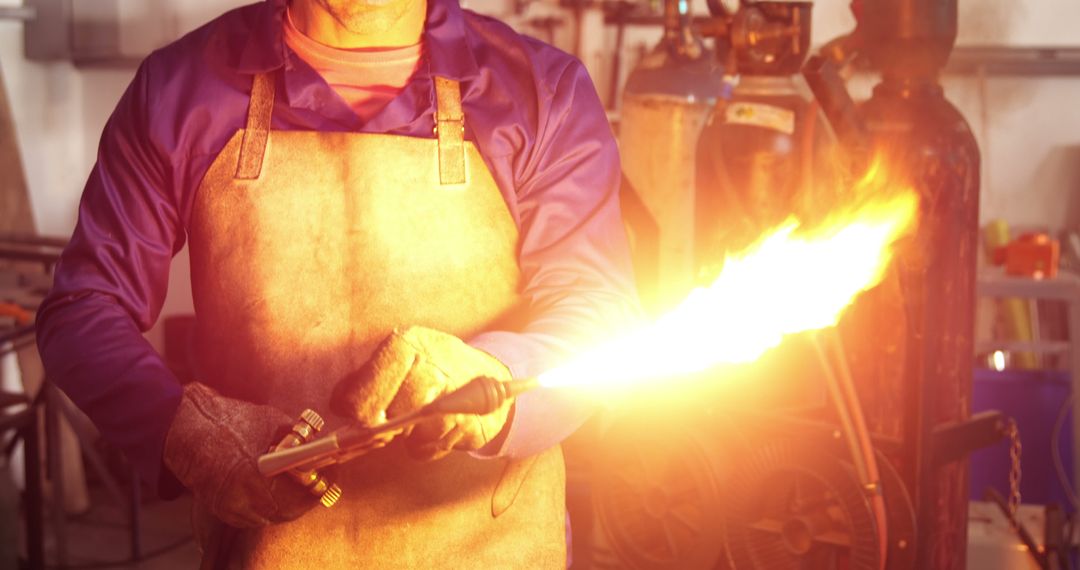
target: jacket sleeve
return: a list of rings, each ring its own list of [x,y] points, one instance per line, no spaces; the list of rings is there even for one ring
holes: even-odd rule
[[[91,418],[105,439],[120,448],[151,485],[167,482],[158,492],[166,496],[175,493],[173,480],[160,466],[164,439],[181,396],[180,384],[141,333],[150,328],[158,317],[165,296],[171,259],[184,243],[184,231],[169,185],[171,167],[167,156],[154,141],[152,130],[153,98],[149,65],[144,62],[106,125],[100,141],[97,161],[87,182],[80,202],[77,226],[56,267],[54,287],[40,308],[37,319],[37,339],[48,379],[62,389]]]
[[[581,349],[608,338],[641,318],[618,200],[621,173],[616,144],[598,96],[583,66],[575,60],[559,77],[539,129],[527,175],[517,188],[520,234],[519,260],[529,312],[529,322],[521,332],[488,331],[470,340],[470,345],[485,350],[506,364],[515,378],[533,377],[563,362]],[[593,409],[589,403],[560,391],[541,388],[518,397],[512,420],[498,449],[482,449],[480,455],[523,456],[536,453],[560,442],[584,422]]]

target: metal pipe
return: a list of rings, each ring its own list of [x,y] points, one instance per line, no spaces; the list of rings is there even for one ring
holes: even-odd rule
[[[64,475],[63,454],[60,447],[61,430],[57,406],[57,388],[45,382],[41,387],[45,428],[46,479],[51,483],[52,496],[52,521],[56,542],[55,549],[57,566],[64,567],[68,564],[68,545],[64,488]]]
[[[832,351],[840,374],[838,375],[843,393],[847,401],[866,466],[867,473],[866,490],[871,493],[871,503],[877,520],[881,551],[887,553],[888,520],[886,514],[882,484],[874,450],[854,381],[847,360],[842,338],[835,328],[831,328],[828,333]],[[884,556],[882,560],[882,568],[886,561]]]
[[[11,20],[30,21],[36,19],[37,15],[37,11],[35,8],[26,6],[10,6],[6,7],[0,7],[0,20]]]
[[[856,435],[856,426],[851,414],[848,403],[843,394],[835,369],[816,335],[812,335],[812,344],[825,375],[826,383],[828,389],[839,419],[856,473],[861,483],[865,485],[871,482],[865,456]]]
[[[11,418],[11,425],[22,425],[20,432],[22,437],[24,448],[25,503],[28,566],[33,569],[45,568],[44,543],[44,534],[43,497],[39,433],[38,426],[39,410],[35,405]]]
[[[864,123],[859,115],[854,101],[848,92],[835,63],[820,56],[813,56],[806,63],[802,71],[803,76],[837,137],[848,150],[858,152],[868,147],[869,137]]]
[[[678,58],[686,60],[696,60],[702,55],[703,51],[691,28],[690,0],[664,0],[664,40],[671,54]]]
[[[827,386],[834,403],[857,475],[870,499],[876,522],[881,555],[880,568],[884,568],[887,549],[887,522],[882,485],[871,441],[855,388],[838,333],[834,328],[828,332],[833,358],[826,354],[819,334],[812,335],[812,344],[825,373]],[[837,365],[832,364],[835,359]]]

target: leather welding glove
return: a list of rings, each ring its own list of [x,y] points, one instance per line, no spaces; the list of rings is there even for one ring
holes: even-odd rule
[[[486,376],[505,381],[510,379],[510,373],[506,366],[489,354],[470,346],[455,336],[425,327],[414,326],[403,330],[396,330],[379,345],[368,362],[356,373],[345,378],[335,387],[331,408],[340,415],[373,425],[418,409],[442,395],[457,388],[478,376]],[[497,437],[507,420],[511,404],[507,402],[495,412],[486,415],[462,414],[439,416],[423,422],[406,431],[406,445],[411,454],[418,459],[439,459],[453,450],[478,450]]]
[[[222,521],[231,526],[242,528],[261,526],[295,519],[318,503],[318,499],[285,474],[269,479],[258,473],[256,460],[286,433],[293,420],[283,412],[275,408],[225,397],[199,382],[185,385],[180,406],[166,436],[164,452],[164,463],[182,484],[192,490],[196,500]]]

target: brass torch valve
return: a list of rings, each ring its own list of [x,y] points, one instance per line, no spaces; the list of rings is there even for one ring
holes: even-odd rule
[[[305,409],[292,427],[289,433],[285,435],[279,443],[270,450],[271,452],[289,449],[310,442],[321,430],[325,424],[323,418],[312,409]],[[292,478],[320,499],[321,504],[328,508],[333,506],[341,497],[342,491],[338,485],[332,483],[316,470],[299,468],[286,471]]]
[[[312,435],[322,427],[321,419],[307,429],[298,422],[299,428],[276,448],[258,458],[257,464],[260,472],[265,478],[288,472],[307,486],[307,481],[319,478],[315,471],[327,465],[344,462],[385,445],[387,439],[395,436],[405,428],[433,416],[451,414],[488,414],[499,408],[505,401],[540,386],[536,378],[501,381],[486,377],[477,377],[452,392],[443,395],[419,409],[374,426],[365,425],[358,423],[341,428],[323,437],[310,441]],[[314,412],[308,410],[304,413],[319,418]],[[334,486],[336,497],[342,492]]]

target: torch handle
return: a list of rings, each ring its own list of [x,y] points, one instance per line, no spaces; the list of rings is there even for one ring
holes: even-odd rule
[[[510,380],[505,382],[486,377],[477,377],[455,390],[438,398],[422,408],[411,413],[390,420],[377,426],[352,425],[338,430],[322,438],[287,449],[270,452],[260,456],[257,463],[260,473],[266,477],[271,477],[292,469],[308,468],[336,463],[340,459],[351,459],[379,446],[380,441],[386,442],[387,434],[402,430],[431,416],[450,414],[488,414],[498,409],[508,400],[540,385],[537,379]]]
[[[500,408],[506,401],[538,386],[539,382],[535,379],[525,379],[505,381],[501,381],[488,377],[477,377],[455,390],[436,399],[422,409],[427,414],[472,414],[483,415],[491,413]]]
[[[285,449],[268,452],[260,456],[257,462],[258,469],[263,476],[269,478],[284,472],[313,463],[335,454],[340,451],[337,434],[335,433],[306,443]]]

